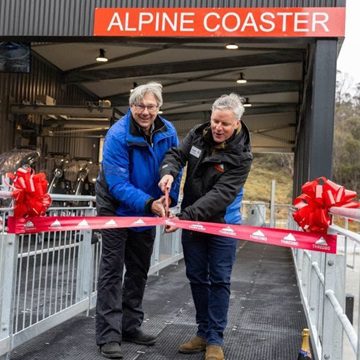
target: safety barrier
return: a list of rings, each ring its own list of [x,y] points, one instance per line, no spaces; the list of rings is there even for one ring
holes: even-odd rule
[[[5,230],[6,219],[13,209],[3,207],[0,212],[0,359],[7,359],[11,350],[43,332],[83,312],[87,312],[95,306],[98,266],[101,254],[101,237],[100,232],[85,230],[50,232],[22,235],[7,234]],[[164,267],[177,263],[183,257],[179,231],[171,234],[164,234],[162,228],[157,228],[156,236],[149,275],[155,274]],[[96,211],[93,205],[94,197],[85,196],[52,195],[53,200],[60,206],[49,208],[48,215],[53,216],[95,216]]]
[[[101,251],[101,236],[95,231],[84,230],[78,231],[62,231],[16,236],[5,232],[6,219],[12,209],[0,209],[0,359],[7,359],[10,351],[26,341],[80,313],[87,312],[95,306],[98,267]],[[293,250],[294,262],[304,309],[311,332],[314,359],[346,360],[355,359],[360,360],[357,312],[352,325],[350,315],[346,316],[346,294],[349,290],[348,284],[354,284],[354,280],[348,281],[350,276],[356,280],[357,292],[354,298],[357,305],[360,297],[359,280],[359,251],[360,235],[348,229],[347,219],[344,227],[332,224],[330,231],[339,234],[338,255],[302,250]],[[163,234],[162,229],[158,228],[152,257],[150,274],[154,274],[163,268],[180,260],[182,256],[179,231],[171,234]],[[95,216],[94,197],[54,196],[60,206],[49,209],[49,215],[74,216]],[[298,229],[290,216],[289,227]],[[264,204],[249,204],[250,210]],[[355,217],[358,221],[360,217],[352,216],[346,213],[344,218]],[[341,209],[331,209],[342,216]],[[263,209],[259,213],[262,220]]]
[[[311,335],[314,359],[347,360],[360,360],[360,324],[358,319],[360,291],[359,284],[359,273],[360,263],[359,252],[360,236],[357,231],[349,230],[349,217],[353,221],[351,226],[359,228],[360,222],[360,210],[354,209],[331,208],[331,212],[334,216],[335,222],[344,221],[343,227],[336,224],[330,225],[329,232],[338,234],[338,254],[328,254],[304,250],[294,249],[293,254],[300,292]],[[298,227],[289,215],[290,227],[297,229]],[[353,307],[346,306],[353,303],[355,299],[355,312],[353,317]]]

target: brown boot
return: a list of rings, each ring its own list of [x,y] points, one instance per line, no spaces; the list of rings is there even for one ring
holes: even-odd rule
[[[206,342],[204,338],[197,336],[195,336],[188,341],[189,342],[184,343],[179,346],[179,352],[182,353],[194,353],[204,351],[206,350]]]
[[[224,355],[222,347],[217,345],[208,345],[206,348],[205,360],[224,360]]]

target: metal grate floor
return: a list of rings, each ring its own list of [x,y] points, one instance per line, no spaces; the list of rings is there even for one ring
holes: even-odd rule
[[[271,359],[296,360],[301,343],[301,330],[307,326],[299,295],[290,249],[247,242],[241,242],[232,278],[232,288],[228,324],[225,336],[225,356],[227,360],[266,360]],[[196,330],[193,306],[190,291],[184,271],[184,265],[182,261],[178,266],[172,266],[162,271],[158,277],[151,276],[146,289],[144,307],[146,314],[144,329],[159,336],[156,345],[151,347],[140,346],[128,343],[123,343],[124,360],[187,360],[185,359],[198,360],[205,358],[203,354],[184,355],[177,352],[178,345],[192,336]],[[39,336],[13,351],[11,356],[11,360],[90,360],[102,359],[95,344],[94,313],[89,317],[79,316]]]

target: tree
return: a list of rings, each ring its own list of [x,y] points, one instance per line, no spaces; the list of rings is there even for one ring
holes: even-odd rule
[[[345,90],[347,80],[346,76],[342,78],[342,74],[338,72],[336,99],[335,125],[334,138],[333,167],[334,181],[346,187],[346,188],[360,192],[360,114],[360,83],[350,90]]]
[[[352,101],[353,83],[352,79],[349,75],[338,70],[337,72],[336,85],[336,103],[339,104],[348,103]]]

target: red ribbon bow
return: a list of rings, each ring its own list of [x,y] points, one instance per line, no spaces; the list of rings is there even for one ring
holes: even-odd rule
[[[306,231],[319,232],[326,233],[328,227],[331,223],[331,216],[328,211],[332,207],[356,208],[360,207],[360,202],[352,201],[358,194],[354,191],[348,190],[341,186],[323,177],[320,177],[312,181],[306,182],[302,187],[302,194],[295,199],[293,203],[298,210],[294,212],[293,216],[295,221]]]
[[[45,173],[34,174],[32,168],[19,168],[16,172],[16,174],[7,174],[8,177],[13,180],[13,197],[15,202],[14,209],[14,216],[17,218],[39,216],[44,215],[51,203],[51,199],[49,194],[47,194],[47,189],[48,185]]]

